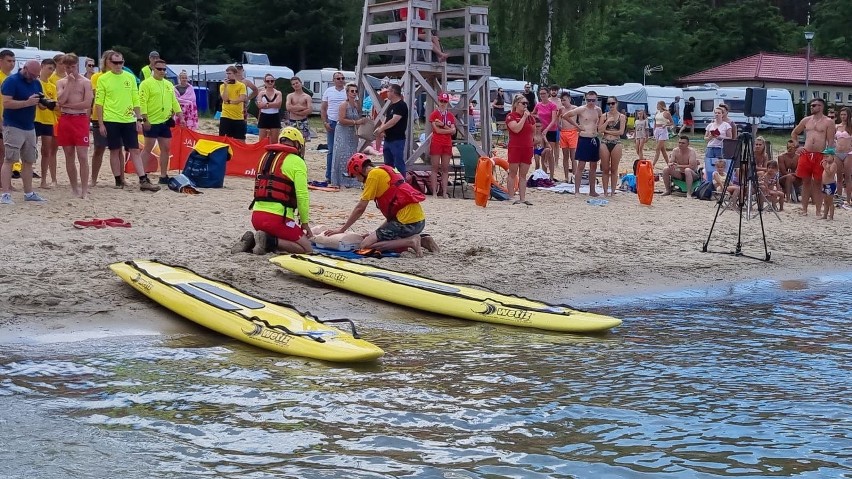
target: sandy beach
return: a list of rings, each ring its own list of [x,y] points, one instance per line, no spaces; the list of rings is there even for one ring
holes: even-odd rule
[[[716,285],[758,278],[799,278],[820,272],[848,270],[852,264],[852,252],[837,240],[849,232],[852,213],[838,208],[833,222],[796,214],[799,205],[788,205],[778,218],[767,212],[763,218],[772,262],[766,263],[752,259],[700,252],[715,215],[716,203],[675,196],[655,196],[652,207],[641,206],[635,194],[619,193],[604,206],[586,204],[587,197],[532,190],[527,195],[533,207],[491,200],[486,208],[477,207],[472,199],[426,199],[427,231],[436,239],[442,251],[419,258],[408,252],[399,258],[365,259],[383,267],[453,282],[471,283],[552,302],[588,301],[608,296]],[[130,188],[114,190],[107,161],[97,184],[86,201],[72,197],[60,152],[58,188],[38,191],[49,200],[45,204],[24,203],[20,180],[13,180],[15,205],[0,207],[4,227],[0,231],[0,326],[20,338],[31,328],[71,331],[90,321],[125,321],[130,316],[154,329],[168,328],[173,316],[126,285],[106,267],[112,262],[146,257],[184,266],[260,296],[286,302],[319,315],[365,317],[371,314],[394,313],[395,307],[326,287],[278,269],[261,256],[230,253],[230,248],[250,226],[248,206],[254,182],[248,178],[227,177],[223,189],[204,190],[203,195],[189,196],[165,189],[153,194],[139,191],[135,177],[129,175]],[[360,189],[311,193],[311,223],[341,225],[359,198]],[[720,216],[709,245],[711,251],[732,251],[736,245],[738,217],[734,211]],[[743,253],[763,257],[760,224],[757,218],[743,222]],[[71,225],[74,220],[119,217],[133,224],[131,228],[77,229]],[[311,179],[324,179],[325,152],[314,151],[320,140],[310,143],[307,158]],[[368,232],[382,222],[381,214],[372,206],[352,230]],[[636,155],[626,151],[621,170],[629,168]]]

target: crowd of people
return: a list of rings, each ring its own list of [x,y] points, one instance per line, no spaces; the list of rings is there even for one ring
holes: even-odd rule
[[[28,59],[18,72],[13,73],[16,61],[12,50],[1,50],[0,55],[0,79],[2,83],[3,165],[0,171],[0,204],[13,204],[11,179],[14,170],[20,170],[25,201],[46,201],[32,186],[32,179],[40,176],[33,171],[39,152],[41,157],[40,188],[49,189],[57,186],[56,165],[58,149],[62,148],[66,163],[66,170],[72,193],[79,198],[88,198],[90,188],[96,185],[104,155],[109,150],[109,160],[116,188],[125,188],[124,153],[128,154],[137,172],[140,190],[157,192],[161,186],[153,184],[144,171],[142,159],[152,154],[155,146],[159,147],[160,184],[167,184],[171,129],[177,122],[194,129],[198,124],[198,113],[194,91],[185,72],[181,72],[177,86],[165,79],[167,65],[157,52],[151,52],[148,65],[142,68],[141,81],[125,66],[123,55],[119,51],[108,50],[102,54],[99,72],[93,60],[86,58],[85,73],[81,73],[79,57],[75,53],[61,54],[40,61]],[[140,146],[139,138],[140,133],[145,138]],[[93,149],[90,164],[89,151],[91,145]]]

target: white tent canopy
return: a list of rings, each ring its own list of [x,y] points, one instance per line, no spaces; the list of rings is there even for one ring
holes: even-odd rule
[[[596,84],[597,85],[587,85],[576,89],[584,93],[591,91],[595,91],[599,97],[609,97],[613,96],[617,98],[620,103],[629,104],[636,104],[647,105],[647,94],[644,86],[637,83],[625,83],[627,84],[617,86]]]

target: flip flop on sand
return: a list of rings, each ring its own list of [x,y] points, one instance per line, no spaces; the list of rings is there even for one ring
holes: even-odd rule
[[[91,220],[78,220],[73,222],[73,226],[78,229],[83,229],[92,227],[93,228],[104,228],[107,226],[103,220],[97,219]]]
[[[109,219],[94,220],[97,221],[102,221],[106,226],[113,227],[118,227],[131,228],[131,223],[126,221],[121,218],[107,218]]]

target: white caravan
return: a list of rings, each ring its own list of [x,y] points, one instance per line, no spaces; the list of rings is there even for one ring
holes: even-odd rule
[[[36,60],[40,62],[45,59],[53,59],[56,55],[64,53],[60,51],[45,50],[41,50],[35,47],[26,47],[21,49],[15,48],[0,48],[0,50],[9,50],[13,52],[15,56],[16,66],[14,71],[23,66],[24,63],[28,60]],[[79,69],[80,73],[86,73],[85,64],[89,57],[79,56]]]
[[[696,106],[693,116],[695,123],[696,129],[704,129],[713,119],[713,109],[721,103],[725,103],[729,108],[729,118],[739,125],[746,126],[753,120],[744,115],[746,87],[728,88],[719,88],[714,84],[708,84],[701,86],[695,86],[683,88],[684,97],[696,97]],[[766,115],[757,119],[760,128],[771,129],[791,129],[795,127],[795,114],[791,95],[789,91],[784,89],[767,89]]]
[[[312,110],[313,114],[319,114],[321,109],[322,97],[327,88],[333,86],[333,75],[339,71],[343,73],[345,79],[345,83],[357,83],[355,71],[342,71],[335,68],[324,68],[322,69],[308,69],[299,71],[295,76],[299,77],[302,82],[304,87],[312,92]]]

